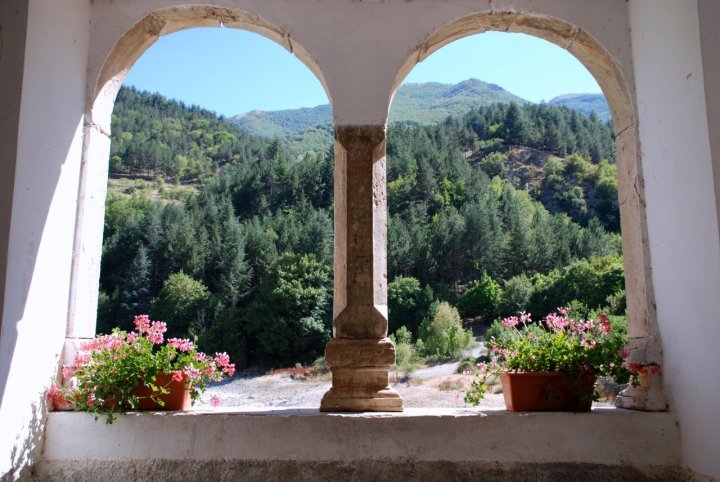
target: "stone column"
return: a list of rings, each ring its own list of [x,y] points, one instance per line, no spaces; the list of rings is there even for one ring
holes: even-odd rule
[[[86,114],[83,137],[83,151],[77,204],[70,290],[66,336],[62,357],[63,363],[71,363],[78,351],[80,346],[95,337],[101,259],[106,195],[111,141],[109,132],[99,125],[92,122],[90,114]]]
[[[326,348],[326,360],[332,371],[332,388],[323,396],[320,411],[403,411],[402,400],[397,392],[389,387],[389,371],[395,360],[395,346],[387,337],[387,215],[385,133],[385,125],[364,126],[335,126],[335,151],[334,222],[335,226],[333,336]]]
[[[626,365],[634,364],[643,367],[663,364],[662,346],[655,307],[645,205],[645,193],[642,168],[638,154],[637,128],[634,124],[616,133],[616,143],[618,163],[618,189],[621,213],[621,225],[626,283],[628,327],[628,341],[625,347],[628,353]],[[668,403],[664,390],[662,376],[640,376],[639,386],[626,388],[616,397],[615,405],[620,408],[648,411],[667,411]],[[635,158],[637,162],[626,162]]]

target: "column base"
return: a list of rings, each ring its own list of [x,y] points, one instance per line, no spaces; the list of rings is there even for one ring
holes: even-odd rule
[[[403,412],[403,402],[398,392],[391,388],[370,393],[359,393],[354,390],[344,390],[331,388],[324,396],[321,402],[320,411],[325,412]]]
[[[663,380],[660,374],[651,375],[647,371],[638,373],[637,386],[629,386],[617,395],[614,406],[621,408],[644,411],[668,411],[668,400],[663,388]],[[661,346],[659,338],[651,336],[629,338],[625,347],[628,353],[625,362],[626,366],[634,365],[647,368],[653,367],[657,369],[662,360]]]
[[[389,387],[389,371],[394,362],[395,352],[394,346],[388,338],[376,339],[352,339],[332,338],[326,349],[326,360],[332,371],[333,378],[332,387],[324,396],[321,402],[320,411],[329,411],[346,412],[385,411],[399,412],[403,410],[403,402],[398,392]]]
[[[641,386],[637,387],[628,387],[618,394],[615,401],[615,407],[643,411],[668,411],[668,402],[658,378],[652,378],[645,376],[645,380],[641,379]]]

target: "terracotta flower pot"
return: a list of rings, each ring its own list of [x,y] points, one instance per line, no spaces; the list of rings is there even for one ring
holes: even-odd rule
[[[503,372],[501,378],[504,398],[507,410],[512,411],[588,411],[591,407],[593,395],[595,376],[590,372],[585,372],[576,378],[572,378],[561,372],[535,372],[531,373]]]
[[[141,382],[132,393],[140,398],[138,404],[138,410],[188,410],[191,406],[191,400],[190,391],[186,384],[188,377],[184,373],[182,382],[173,380],[171,376],[164,373],[158,373],[154,384],[159,387],[163,387],[168,389],[169,393],[156,396],[165,403],[161,405],[151,398],[153,391],[142,382]]]

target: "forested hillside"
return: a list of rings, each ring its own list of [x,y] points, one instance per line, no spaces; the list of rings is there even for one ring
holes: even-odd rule
[[[116,175],[143,175],[151,177],[161,175],[167,178],[191,179],[211,173],[224,164],[264,155],[262,151],[268,147],[267,142],[251,136],[238,126],[217,116],[212,112],[196,106],[186,106],[182,102],[170,101],[161,95],[138,91],[133,88],[122,87],[118,95],[112,117],[112,134],[110,172]]]
[[[141,190],[108,196],[102,261],[99,330],[106,331],[116,325],[127,327],[134,313],[147,313],[168,323],[170,334],[197,336],[204,350],[228,351],[239,366],[277,366],[310,362],[322,354],[330,333],[332,266],[332,151],[298,157],[291,154],[283,141],[251,137],[231,122],[196,107],[187,107],[157,95],[122,89],[113,116],[112,172],[116,175],[144,175],[192,181],[197,187],[181,198],[167,193],[153,201]],[[405,325],[413,338],[426,336],[426,325],[438,311],[440,300],[459,305],[463,317],[491,317],[526,309],[547,310],[572,301],[578,306],[593,309],[607,305],[621,312],[622,269],[619,242],[613,139],[610,125],[565,108],[510,103],[486,106],[431,126],[391,125],[388,131],[388,245],[390,317],[391,331]]]
[[[476,79],[470,79],[456,84],[446,84],[434,82],[410,84],[403,84],[396,93],[390,114],[390,122],[407,122],[425,124],[440,122],[450,115],[461,115],[476,107],[501,102],[512,102],[523,103],[528,102],[493,84],[489,84]],[[315,107],[274,111],[255,111],[235,116],[231,119],[246,131],[254,135],[271,138],[276,136],[285,137],[301,133],[309,129],[332,124],[332,112],[329,104]]]
[[[594,112],[602,121],[607,121],[611,120],[611,115],[609,105],[602,94],[568,94],[556,97],[547,102],[551,105],[558,106],[565,106],[572,109],[589,116]]]
[[[329,104],[325,104],[314,107],[273,111],[253,111],[235,116],[231,119],[247,132],[253,135],[270,138],[277,137],[285,137],[305,131],[310,128],[322,125],[330,125],[332,121],[332,110]]]

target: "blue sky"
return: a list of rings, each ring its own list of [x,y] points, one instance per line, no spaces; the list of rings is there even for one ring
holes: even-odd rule
[[[178,32],[162,37],[141,56],[127,76],[125,84],[180,100],[188,104],[196,104],[227,116],[243,113],[252,110],[274,110],[316,106],[328,102],[322,86],[310,71],[294,56],[272,41],[253,33],[228,28],[197,28]],[[455,41],[439,50],[413,69],[405,81],[457,83],[470,77],[497,84],[521,97],[536,102],[567,93],[600,93],[600,88],[583,66],[566,51],[543,40],[524,35],[489,32]]]

